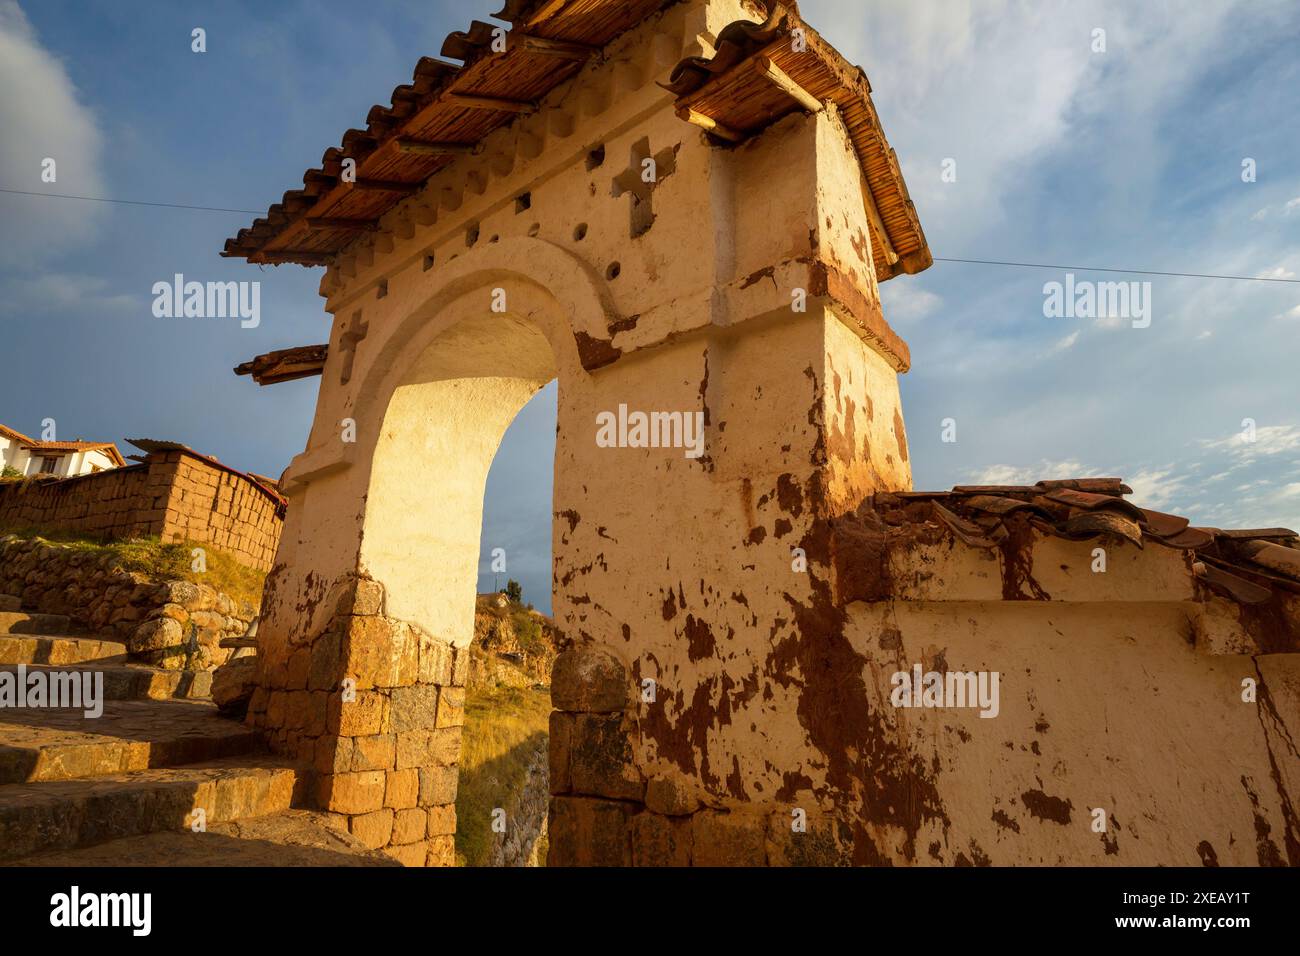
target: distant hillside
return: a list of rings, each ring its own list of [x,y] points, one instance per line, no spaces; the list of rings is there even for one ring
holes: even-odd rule
[[[469,688],[494,686],[498,684],[519,687],[538,685],[549,686],[551,669],[564,637],[550,618],[521,604],[507,601],[503,595],[480,595],[477,602],[474,639],[471,648],[471,664],[468,684]]]
[[[564,638],[551,620],[542,614],[497,595],[479,596],[467,689],[466,718],[460,761],[456,845],[459,866],[545,866],[546,818],[549,798],[548,727],[551,706],[549,690],[551,668]],[[492,831],[493,811],[505,810],[505,833]]]

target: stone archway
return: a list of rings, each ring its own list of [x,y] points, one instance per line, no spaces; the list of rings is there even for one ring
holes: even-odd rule
[[[284,477],[290,511],[264,601],[259,688],[248,713],[274,747],[313,767],[312,796],[368,842],[411,864],[452,862],[456,768],[483,479],[502,431],[531,392],[553,374],[559,381],[553,529],[553,616],[574,646],[557,661],[553,684],[551,861],[560,864],[681,862],[682,828],[694,814],[704,862],[715,830],[761,846],[773,797],[821,773],[805,727],[809,701],[790,672],[810,665],[778,656],[775,646],[810,653],[838,621],[828,522],[872,493],[911,485],[896,376],[908,367],[907,349],[880,316],[875,247],[889,251],[880,277],[904,270],[891,242],[924,243],[903,210],[893,233],[884,233],[856,138],[873,130],[874,115],[780,101],[765,134],[730,150],[683,121],[658,79],[707,32],[717,35],[744,10],[722,0],[676,4],[634,28],[535,117],[486,136],[481,149],[443,169],[364,237],[332,257],[321,289],[334,322],[312,436]],[[700,422],[703,447],[685,448],[687,426]],[[600,439],[600,421],[617,418],[616,441]],[[884,166],[890,194],[905,203],[899,179]]]
[[[485,481],[502,436],[518,412],[549,380],[560,380],[560,434],[578,435],[584,397],[581,365],[570,316],[603,315],[599,284],[572,257],[535,239],[500,242],[472,252],[408,293],[399,319],[374,349],[347,371],[354,397],[332,436],[315,451],[333,450],[336,460],[290,477],[290,496],[311,534],[291,531],[267,590],[260,659],[263,688],[250,707],[250,721],[268,730],[275,747],[313,761],[315,802],[343,817],[350,831],[409,864],[449,864],[453,858],[454,806],[468,651],[473,632],[477,556]],[[326,589],[317,572],[326,560],[337,561],[338,572]]]

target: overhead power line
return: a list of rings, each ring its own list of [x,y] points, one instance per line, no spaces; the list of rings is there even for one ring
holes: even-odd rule
[[[169,203],[127,200],[95,197],[79,196],[20,190],[5,188],[0,188],[0,192],[13,194],[43,197],[117,204],[219,212],[261,215],[266,211],[250,210]]]
[[[1085,272],[1100,272],[1175,277],[1181,277],[1289,283],[1300,283],[1300,279],[1216,274],[1209,274],[1080,266],[988,260],[935,257],[934,261],[1015,267]]]
[[[1009,261],[942,257],[934,257],[934,261],[964,264],[973,264],[1022,268],[1046,269],[1062,271],[1094,272],[1241,281],[1252,281],[1300,284],[1300,279],[1292,278],[1197,273],[1052,264]],[[264,214],[264,210],[253,210],[172,203],[78,196],[4,188],[0,188],[1,193],[127,205],[242,214],[260,216]]]

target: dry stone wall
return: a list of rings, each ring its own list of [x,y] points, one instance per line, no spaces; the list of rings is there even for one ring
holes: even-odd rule
[[[232,652],[219,646],[221,639],[244,634],[258,610],[247,603],[242,604],[208,586],[182,581],[160,581],[142,573],[122,569],[114,555],[10,535],[0,538],[0,593],[19,596],[25,608],[42,613],[63,614],[88,631],[111,635],[127,645],[132,659],[166,669],[209,670],[227,661]]]
[[[208,544],[259,570],[269,570],[273,562],[284,518],[284,499],[247,476],[189,451],[170,450],[151,454],[143,464],[67,479],[33,480],[0,483],[0,528],[76,532],[103,539],[157,536],[168,542],[186,540]]]

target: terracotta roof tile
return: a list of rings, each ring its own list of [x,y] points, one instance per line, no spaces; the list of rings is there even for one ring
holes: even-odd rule
[[[878,278],[883,281],[901,273],[918,273],[934,262],[894,151],[890,148],[871,97],[871,85],[862,69],[850,63],[799,16],[796,3],[772,3],[765,23],[741,20],[720,30],[712,57],[689,56],[678,63],[665,87],[676,96],[679,116],[726,140],[737,142],[800,110],[819,109],[829,101],[837,106],[863,171],[873,257]],[[794,43],[797,34],[804,42]]]
[[[31,444],[34,440],[25,435],[0,423],[0,436],[23,444]]]
[[[889,526],[930,523],[945,527],[971,547],[992,548],[1012,535],[1007,522],[1026,521],[1043,533],[1075,540],[1105,538],[1122,539],[1142,548],[1148,542],[1194,554],[1193,572],[1207,587],[1247,605],[1268,602],[1275,588],[1300,595],[1300,535],[1287,528],[1228,530],[1192,527],[1188,518],[1137,507],[1123,498],[1133,491],[1119,478],[1081,478],[1040,482],[1032,486],[958,486],[949,492],[908,492],[876,494],[872,502],[876,514]]]
[[[422,151],[408,142],[470,151],[490,133],[509,124],[554,89],[575,75],[599,49],[675,0],[510,0],[496,16],[511,23],[506,52],[489,55],[496,25],[474,20],[469,29],[448,34],[441,48],[443,56],[463,61],[458,65],[423,56],[416,64],[411,82],[395,87],[389,105],[377,104],[368,111],[365,128],[344,132],[340,146],[325,149],[320,167],[305,171],[302,189],[290,190],[260,218],[226,242],[222,255],[257,262],[324,265],[353,242],[357,233],[345,222],[374,223],[456,158],[456,152]],[[345,158],[356,161],[356,185],[339,181]],[[308,215],[322,221],[309,226]]]

